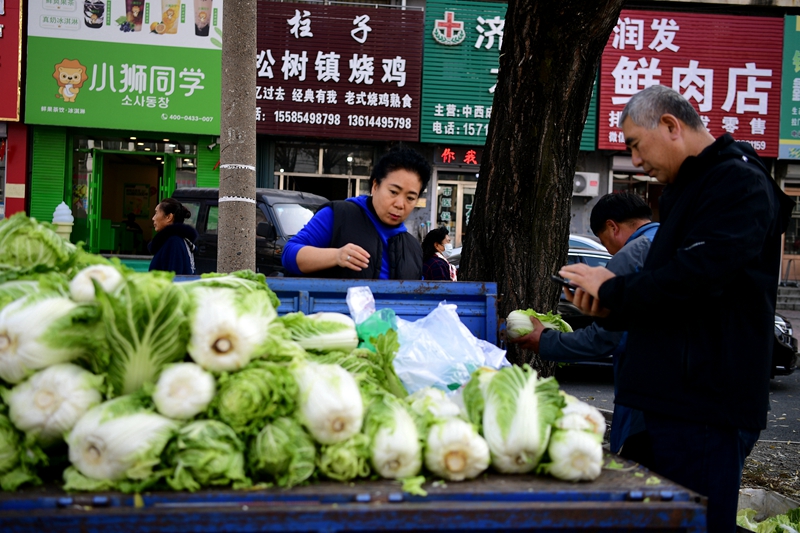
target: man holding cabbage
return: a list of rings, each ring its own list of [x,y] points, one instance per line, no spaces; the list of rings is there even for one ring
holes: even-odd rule
[[[787,226],[794,203],[780,190],[749,143],[736,142],[728,133],[715,140],[691,105],[679,93],[662,86],[652,86],[633,96],[619,118],[634,164],[666,186],[659,201],[661,226],[640,272],[619,276],[606,269],[577,264],[564,266],[559,273],[578,287],[571,299],[584,312],[602,318],[603,328],[628,330],[627,349],[620,362],[617,404],[642,410],[653,444],[653,471],[708,497],[708,530],[733,532],[743,463],[766,424],[776,297],[780,263],[782,234]],[[699,315],[696,311],[700,298],[710,312]]]
[[[590,217],[590,226],[593,232],[613,256],[606,268],[618,275],[636,272],[641,269],[659,225],[652,221],[652,211],[640,196],[631,192],[624,191],[616,194],[608,194],[602,197],[593,208]],[[626,332],[608,330],[595,323],[574,332],[562,332],[552,328],[546,328],[538,318],[530,316],[534,330],[526,335],[509,341],[536,352],[545,360],[569,363],[603,359],[613,354],[615,375],[618,371],[620,355],[625,351]],[[611,426],[610,447],[611,451],[631,460],[645,464],[649,463],[652,454],[649,436],[646,432],[642,412],[618,404],[615,408]]]

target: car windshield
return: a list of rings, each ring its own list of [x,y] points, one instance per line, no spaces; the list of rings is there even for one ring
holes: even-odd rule
[[[312,218],[319,206],[315,205],[308,205],[292,203],[274,204],[274,210],[280,226],[288,237],[296,235],[308,222]]]

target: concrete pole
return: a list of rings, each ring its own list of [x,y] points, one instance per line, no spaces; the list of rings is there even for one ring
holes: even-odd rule
[[[218,246],[217,271],[225,273],[246,269],[255,270],[255,194],[256,130],[255,126],[256,94],[256,48],[257,0],[225,0],[223,19],[221,130]]]

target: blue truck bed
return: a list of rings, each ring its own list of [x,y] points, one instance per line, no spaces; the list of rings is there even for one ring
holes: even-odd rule
[[[354,280],[307,278],[269,277],[266,282],[282,301],[277,311],[282,315],[290,312],[301,311],[307,314],[318,312],[332,312],[349,313],[345,299],[348,287],[367,286],[372,291],[377,309],[390,308],[401,318],[411,321],[424,317],[444,301],[456,305],[460,319],[476,337],[498,344],[498,320],[496,312],[497,286],[492,282],[455,282],[375,280]]]
[[[0,530],[6,533],[60,532],[103,533],[241,532],[436,531],[667,531],[700,533],[705,530],[705,502],[697,495],[662,478],[655,478],[644,468],[617,458],[625,468],[621,470],[605,470],[597,480],[589,483],[569,483],[546,477],[525,475],[509,476],[487,474],[476,480],[439,486],[425,485],[428,497],[413,496],[403,492],[399,483],[385,480],[348,483],[320,482],[301,487],[244,491],[213,491],[143,494],[139,501],[131,495],[108,493],[67,495],[53,488],[28,489],[20,493],[0,493]]]

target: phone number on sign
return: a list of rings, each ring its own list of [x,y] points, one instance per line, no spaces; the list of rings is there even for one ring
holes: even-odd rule
[[[161,116],[162,120],[192,121],[213,122],[215,117],[207,116],[199,116],[177,115],[172,115],[162,114]]]
[[[339,125],[341,121],[341,118],[339,114],[304,112],[274,111],[274,113],[276,122],[284,122],[328,125]]]
[[[766,141],[746,140],[742,141],[748,143],[757,151],[761,150],[765,150],[766,148]]]
[[[369,127],[374,127],[394,129],[411,129],[411,118],[376,116],[352,115],[348,115],[348,126]]]

